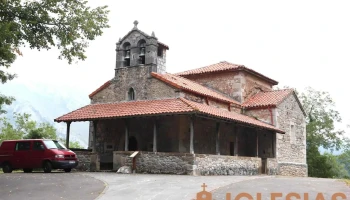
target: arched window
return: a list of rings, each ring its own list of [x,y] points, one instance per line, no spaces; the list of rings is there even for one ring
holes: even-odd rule
[[[146,41],[142,39],[142,41],[141,39],[138,43],[139,51],[140,52],[139,55],[139,64],[145,64],[145,58],[146,50],[145,52]]]
[[[127,42],[126,43],[125,42],[123,46],[124,52],[124,58],[125,66],[130,66],[130,44],[131,43]]]
[[[135,100],[135,93],[133,88],[130,88],[128,92],[128,99],[129,101],[134,100]]]

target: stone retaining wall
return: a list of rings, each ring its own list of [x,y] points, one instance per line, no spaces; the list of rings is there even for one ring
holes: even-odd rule
[[[306,177],[308,176],[308,171],[307,166],[306,164],[292,163],[278,163],[279,169],[279,175],[287,176],[291,176]]]
[[[261,158],[251,157],[226,156],[215,155],[197,154],[195,158],[195,163],[197,166],[196,172],[200,175],[255,175],[259,174],[259,171],[261,167]]]
[[[96,154],[88,150],[83,150],[76,149],[72,150],[76,155],[78,159],[79,164],[78,165],[75,169],[79,171],[91,171],[91,164],[94,162],[91,162],[93,157],[95,156],[96,158]]]
[[[277,175],[278,173],[278,163],[276,159],[274,158],[267,158],[266,170],[266,174],[269,175]]]

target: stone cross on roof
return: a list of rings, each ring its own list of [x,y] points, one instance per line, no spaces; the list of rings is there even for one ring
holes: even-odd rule
[[[134,22],[134,28],[132,29],[137,29],[138,21],[136,19]]]

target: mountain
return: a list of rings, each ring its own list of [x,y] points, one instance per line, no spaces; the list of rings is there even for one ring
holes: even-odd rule
[[[5,84],[1,85],[1,93],[2,93],[8,96],[12,96],[16,98],[15,102],[9,106],[5,106],[5,110],[7,111],[6,117],[12,119],[14,112],[31,114],[31,119],[32,119],[38,122],[50,122],[57,130],[57,136],[65,138],[66,132],[66,123],[58,123],[54,122],[54,119],[62,115],[72,111],[90,103],[88,97],[88,93],[80,89],[72,87],[66,87],[30,82],[24,82],[12,81]],[[70,141],[78,141],[82,146],[87,147],[88,145],[88,138],[89,122],[75,122],[71,124],[70,137]]]

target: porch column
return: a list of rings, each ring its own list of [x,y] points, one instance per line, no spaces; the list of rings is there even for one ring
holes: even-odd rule
[[[256,130],[256,157],[258,157],[259,149],[259,136],[258,138],[259,134],[258,136],[258,130]]]
[[[125,151],[128,151],[129,139],[129,132],[128,121],[125,121]]]
[[[67,124],[66,136],[66,146],[69,150],[69,145],[70,131],[70,126],[71,122],[69,121],[65,123]]]
[[[91,122],[93,123],[93,131],[92,135],[93,139],[93,152],[96,152],[96,144],[97,140],[96,142],[97,130],[97,123],[99,122],[96,121]]]
[[[235,156],[239,156],[238,151],[239,148],[238,147],[239,133],[237,128],[233,129],[235,130],[235,141],[234,150],[234,154]]]
[[[157,122],[158,121],[154,120],[153,127],[153,152],[157,152]]]
[[[274,159],[275,155],[275,143],[276,133],[272,132],[272,156]]]
[[[194,124],[193,120],[194,120],[192,116],[190,119],[190,153],[193,154],[194,152],[194,148],[193,143],[194,145],[193,141],[194,133]]]
[[[220,155],[220,124],[218,121],[216,124],[216,154],[219,155]]]

